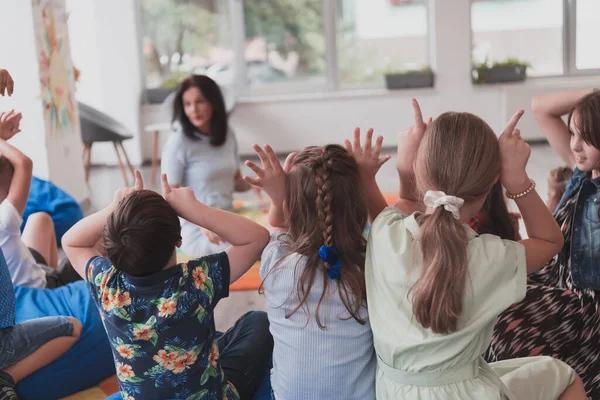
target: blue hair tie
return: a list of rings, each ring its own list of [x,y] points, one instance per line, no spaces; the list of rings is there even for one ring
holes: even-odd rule
[[[339,278],[341,274],[340,270],[341,270],[342,263],[336,248],[335,246],[328,246],[322,245],[319,250],[319,255],[322,260],[329,265],[327,272],[328,277],[333,280]]]

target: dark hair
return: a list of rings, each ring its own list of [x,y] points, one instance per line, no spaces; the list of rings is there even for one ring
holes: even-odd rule
[[[512,219],[508,210],[501,183],[498,181],[493,187],[488,196],[481,211],[482,212],[484,221],[482,229],[476,233],[483,234],[492,234],[498,236],[503,239],[512,240],[516,240],[516,234]]]
[[[568,125],[570,130],[572,119],[576,113],[578,117],[575,123],[584,142],[600,150],[600,92],[596,91],[585,96],[578,101],[571,110],[568,117]]]
[[[180,224],[177,214],[164,198],[157,193],[149,190],[140,190],[132,193],[123,199],[107,219],[103,232],[104,246],[108,257],[116,269],[134,276],[145,276],[159,271],[164,268],[172,256],[176,245],[181,239],[181,231]]]
[[[341,274],[337,281],[338,292],[342,302],[352,318],[362,324],[366,322],[358,315],[365,302],[366,294],[364,270],[366,243],[363,233],[367,222],[367,214],[366,199],[360,182],[358,168],[354,159],[342,146],[329,144],[323,147],[308,147],[298,153],[286,178],[285,199],[287,214],[288,233],[291,244],[291,253],[297,253],[307,257],[306,266],[298,277],[296,294],[299,304],[285,316],[290,317],[303,306],[305,306],[316,277],[320,275],[323,281],[323,287],[315,312],[316,322],[321,329],[325,329],[325,325],[321,322],[319,311],[321,304],[327,293],[330,280],[327,274],[327,267],[320,259],[319,250],[322,245],[335,245],[342,262]]]
[[[4,156],[0,154],[0,202],[3,201],[7,197],[13,177],[14,173],[14,168],[8,159]]]
[[[173,101],[173,111],[172,122],[179,122],[185,135],[190,138],[196,140],[201,138],[197,133],[198,129],[193,125],[185,113],[183,101],[183,94],[190,88],[195,87],[199,89],[204,97],[211,105],[213,110],[211,120],[210,144],[216,146],[220,146],[225,142],[228,129],[228,119],[225,104],[222,93],[217,83],[210,78],[204,75],[191,75],[180,83]]]

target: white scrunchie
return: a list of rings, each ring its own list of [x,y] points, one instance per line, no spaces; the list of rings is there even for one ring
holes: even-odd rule
[[[425,206],[436,209],[438,207],[443,206],[445,210],[451,213],[455,219],[460,219],[460,209],[464,203],[463,199],[453,196],[446,195],[443,191],[430,191],[432,190],[426,192],[424,199]]]

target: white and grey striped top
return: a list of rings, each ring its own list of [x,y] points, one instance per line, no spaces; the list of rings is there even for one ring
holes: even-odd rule
[[[306,307],[301,308],[288,319],[285,315],[296,307],[299,301],[296,294],[297,278],[306,264],[306,258],[296,253],[290,255],[286,233],[272,234],[271,240],[263,252],[260,272],[263,279],[268,308],[270,330],[274,338],[273,367],[271,374],[271,383],[277,400],[302,400],[323,399],[366,400],[375,399],[375,383],[376,361],[370,324],[361,325],[349,315],[338,294],[335,282],[330,280],[329,290],[320,307],[320,321],[327,327],[323,331],[316,323],[315,310],[324,285],[320,274],[316,279],[308,296]],[[368,321],[366,305],[360,315]]]

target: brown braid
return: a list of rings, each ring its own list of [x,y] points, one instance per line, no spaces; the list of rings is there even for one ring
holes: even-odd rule
[[[319,225],[323,234],[323,241],[326,246],[333,246],[332,196],[332,185],[330,177],[331,173],[331,166],[333,162],[330,155],[324,147],[323,149],[323,162],[316,170],[316,174],[315,179],[317,187],[317,192],[316,205]],[[326,269],[330,267],[328,263],[325,262]]]

